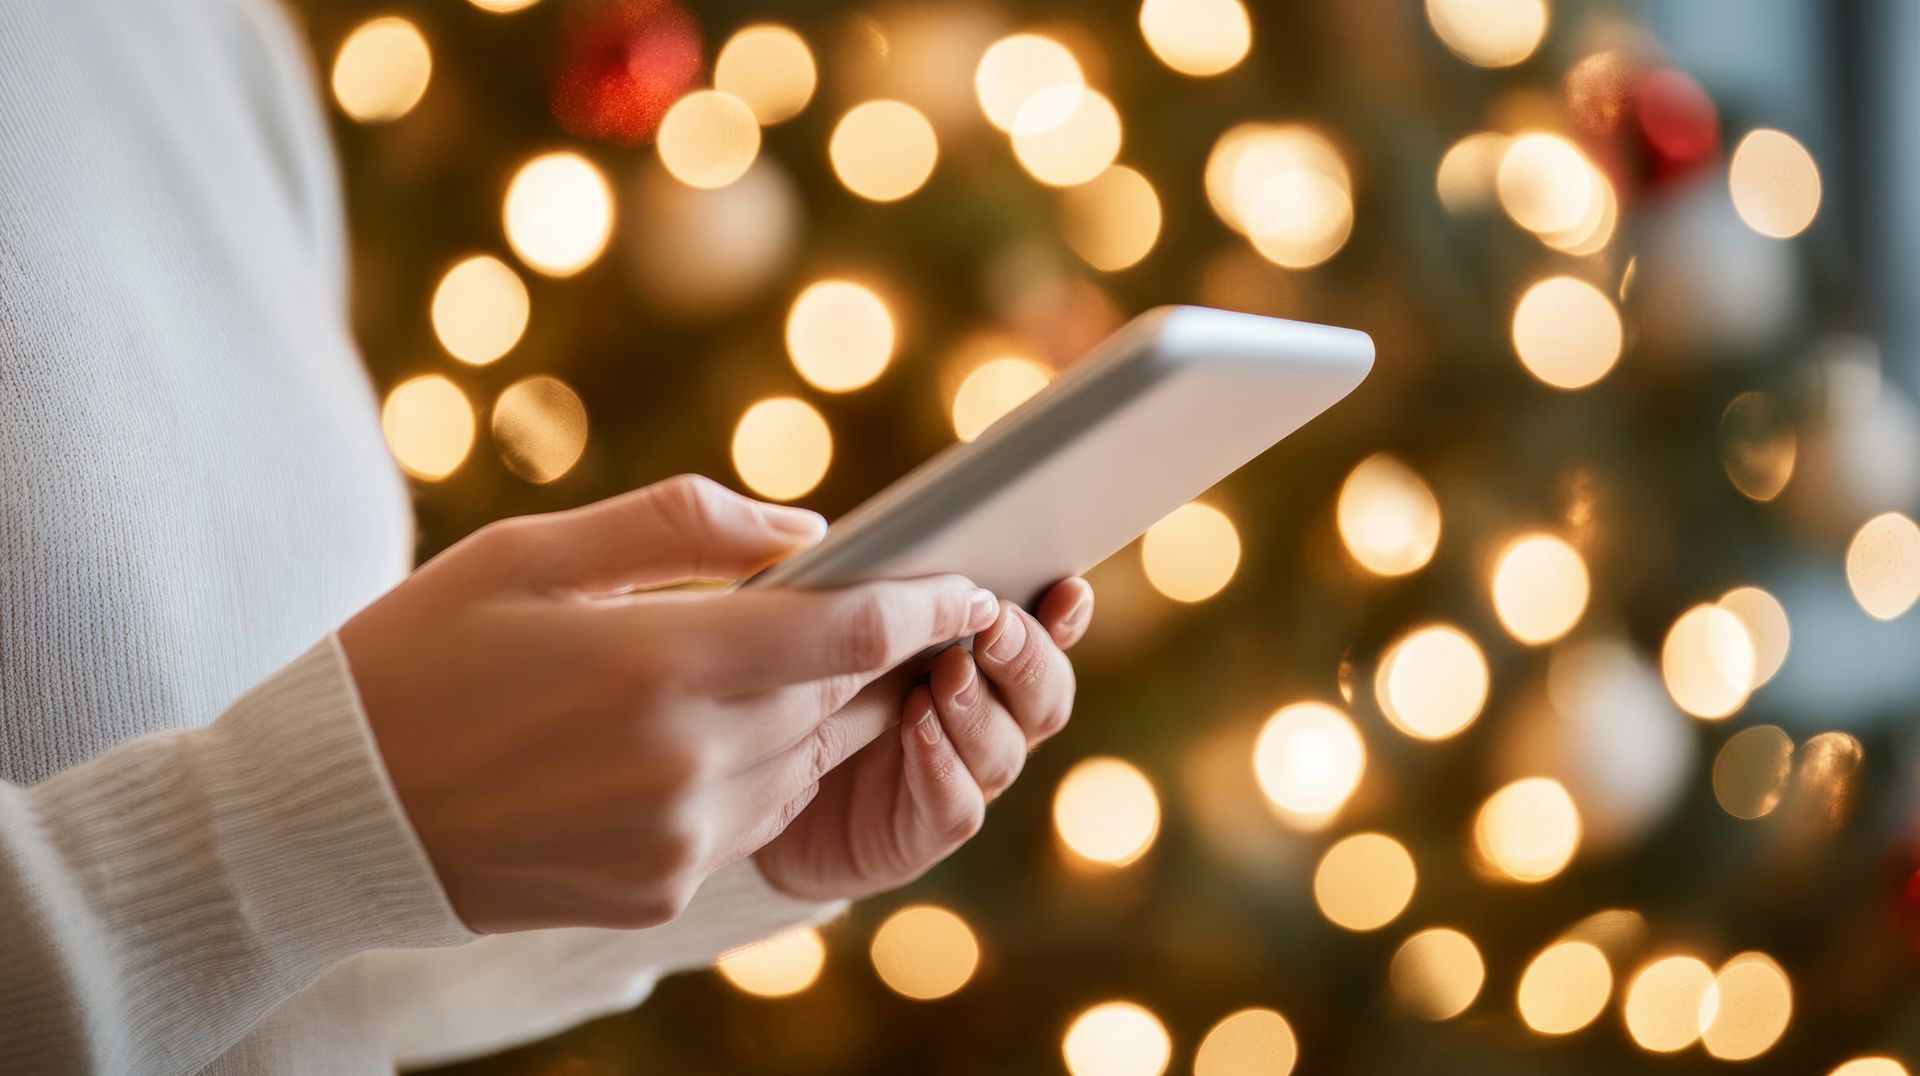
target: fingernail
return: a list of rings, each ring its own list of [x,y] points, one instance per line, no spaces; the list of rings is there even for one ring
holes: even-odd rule
[[[940,741],[941,735],[940,726],[932,706],[928,704],[915,724],[915,728],[919,737],[925,745],[930,746],[936,745]]]
[[[976,701],[978,694],[978,675],[973,661],[968,660],[964,662],[964,672],[965,678],[962,684],[954,693],[952,697],[953,704],[956,709],[962,711],[970,710]]]
[[[1023,619],[1015,609],[1010,606],[1006,610],[999,632],[987,648],[988,656],[1002,663],[1012,660],[1020,651],[1026,640],[1027,630]]]
[[[776,530],[798,539],[816,540],[824,535],[828,528],[827,521],[819,514],[803,509],[784,507],[770,507],[764,510],[769,521]]]
[[[992,624],[998,612],[998,600],[991,592],[983,588],[975,588],[970,592],[968,600],[968,617],[966,633],[971,634],[984,630]]]

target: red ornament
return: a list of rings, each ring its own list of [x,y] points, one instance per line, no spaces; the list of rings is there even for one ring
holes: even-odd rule
[[[570,37],[551,96],[552,112],[562,128],[575,135],[626,144],[641,144],[652,138],[666,110],[700,78],[704,65],[701,27],[693,15],[672,0],[611,0],[579,25]]]
[[[1670,184],[1715,159],[1720,151],[1720,134],[1717,110],[1705,90],[1688,74],[1673,68],[1659,68],[1644,75],[1638,84],[1635,104],[1638,126],[1647,156],[1647,183],[1650,188]]]

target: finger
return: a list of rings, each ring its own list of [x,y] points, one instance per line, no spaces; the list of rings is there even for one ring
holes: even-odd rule
[[[826,522],[817,514],[797,508],[754,501],[701,476],[682,475],[576,509],[511,521],[510,528],[523,532],[529,548],[521,566],[542,583],[600,593],[695,579],[730,579],[746,576],[820,539],[826,533]]]
[[[979,672],[973,655],[958,646],[941,653],[934,665],[928,686],[945,733],[987,799],[991,800],[1007,789],[1019,775],[1028,754],[1028,741],[1025,733]]]
[[[899,732],[903,754],[903,783],[906,794],[905,816],[896,818],[903,865],[916,876],[976,835],[984,821],[986,798],[949,737],[944,732],[929,690],[923,686],[908,695]]]
[[[1075,689],[1075,677],[1070,661],[1036,619],[1010,603],[1003,603],[999,618],[976,637],[974,651],[978,664],[1032,744],[1036,744],[1059,732],[1069,720]]]
[[[822,780],[832,771],[900,721],[901,705],[912,679],[904,669],[888,675],[871,684],[824,720],[815,720],[794,741],[739,769],[739,807],[755,817],[773,810]]]
[[[1090,623],[1094,604],[1094,593],[1090,584],[1083,578],[1071,577],[1056,584],[1045,594],[1035,610],[1036,618],[1045,626],[1057,645],[1063,650],[1071,648],[1083,638]]]
[[[704,642],[688,649],[688,660],[705,666],[695,673],[704,688],[720,698],[842,676],[871,680],[930,647],[968,636],[991,624],[998,608],[992,595],[959,576],[947,575],[911,580],[863,583],[833,590],[741,589],[689,606],[684,620],[688,638]]]

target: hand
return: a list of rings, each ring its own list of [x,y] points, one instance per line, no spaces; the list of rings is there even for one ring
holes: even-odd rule
[[[454,907],[469,926],[483,933],[564,925],[640,927],[674,918],[707,875],[777,836],[834,767],[865,744],[855,723],[835,715],[863,688],[914,655],[987,628],[998,613],[993,596],[955,575],[821,591],[631,591],[679,580],[743,576],[819,538],[825,526],[813,513],[753,502],[701,478],[677,478],[582,509],[495,523],[445,552],[347,623],[339,633],[390,778]]]
[[[847,726],[890,724],[900,715],[896,733],[878,737],[821,780],[817,795],[781,834],[755,855],[761,871],[774,886],[803,899],[860,898],[909,883],[971,838],[982,825],[986,803],[1013,783],[1031,749],[1066,726],[1076,688],[1073,670],[1063,651],[1081,640],[1092,616],[1093,589],[1076,577],[1054,586],[1038,605],[1038,619],[1005,602],[992,625],[975,638],[973,654],[954,646],[937,656],[928,684],[915,687],[909,670],[893,674],[864,690],[833,722]]]

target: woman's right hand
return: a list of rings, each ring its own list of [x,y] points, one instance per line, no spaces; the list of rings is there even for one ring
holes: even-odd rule
[[[999,607],[991,594],[954,575],[826,590],[631,591],[699,578],[740,578],[819,539],[826,527],[812,512],[751,501],[705,479],[683,476],[579,509],[497,522],[452,547],[344,625],[341,638],[389,775],[456,911],[475,931],[498,932],[565,925],[639,927],[671,920],[709,873],[770,841],[803,808],[822,775],[882,732],[867,706],[841,710],[869,682],[930,647],[966,637],[994,623]]]

